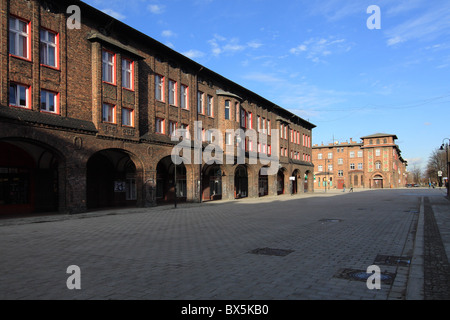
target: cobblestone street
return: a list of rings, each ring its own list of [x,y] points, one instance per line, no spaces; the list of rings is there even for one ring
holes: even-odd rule
[[[232,299],[266,300],[341,299],[359,300],[448,299],[448,259],[450,244],[449,222],[450,218],[449,202],[444,196],[444,190],[422,189],[397,189],[393,190],[357,190],[353,193],[338,191],[299,195],[211,202],[200,204],[180,204],[176,210],[171,205],[153,208],[115,209],[75,215],[50,215],[0,220],[0,299],[98,299],[207,300]],[[364,275],[370,265],[379,265],[382,275],[381,289],[368,289]],[[69,275],[66,271],[70,265],[78,265],[81,276],[81,289],[68,290],[66,284]]]

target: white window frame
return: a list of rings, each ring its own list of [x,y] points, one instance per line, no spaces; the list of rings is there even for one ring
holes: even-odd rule
[[[156,118],[155,121],[155,132],[161,134],[165,134],[165,119],[161,118]]]
[[[133,78],[134,62],[131,60],[124,58],[122,60],[122,87],[127,88],[125,89],[133,90]]]
[[[134,127],[134,110],[129,108],[122,108],[122,125],[125,126],[130,127]]]
[[[105,83],[115,84],[115,65],[116,55],[112,52],[108,50],[103,49],[102,54],[102,81],[107,82]]]
[[[197,110],[198,114],[204,114],[204,103],[203,99],[204,93],[202,91],[198,91],[197,94]]]
[[[230,120],[231,111],[230,104],[230,100],[225,100],[224,113],[224,119],[226,120]]]
[[[10,15],[9,20],[9,47],[10,45],[9,51],[12,55],[26,59],[30,60],[30,39],[29,35],[30,31],[30,27],[29,26],[30,22]],[[23,31],[20,27],[23,23],[26,27],[26,31]],[[23,47],[24,44],[27,47]],[[22,43],[22,48],[20,47]]]
[[[173,80],[169,79],[169,104],[172,105],[176,106],[177,104],[176,94],[177,88],[177,82]]]
[[[45,112],[54,113],[58,113],[58,93],[51,91],[42,89],[40,95],[41,95],[40,104],[40,110]],[[43,99],[45,100],[45,108],[42,107]],[[50,105],[51,101],[53,104],[53,110],[50,109]]]
[[[30,106],[30,87],[25,85],[13,82],[10,83],[9,94],[11,98],[11,87],[13,87],[14,93],[14,98],[15,102],[11,101],[11,99],[10,98],[9,104],[12,106],[24,108],[29,108]],[[21,96],[23,92],[25,96],[24,102],[25,100],[25,105],[21,104]]]
[[[188,86],[181,84],[181,98],[180,107],[183,109],[189,109],[188,96],[189,98],[189,90]]]
[[[46,29],[40,29],[40,56],[41,64],[52,67],[57,68],[58,66],[58,34],[54,32],[50,31]],[[53,52],[54,61],[49,61],[49,52]],[[49,40],[49,34],[52,34],[54,37],[54,42]]]
[[[155,99],[159,101],[164,101],[164,76],[157,74],[155,74]]]
[[[115,112],[116,108],[115,105],[108,103],[103,103],[102,110],[102,118],[103,122],[110,123],[116,123],[116,116]]]
[[[207,95],[207,115],[211,117],[213,117],[213,96],[209,95]]]

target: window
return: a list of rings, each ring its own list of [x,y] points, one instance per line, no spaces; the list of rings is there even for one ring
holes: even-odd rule
[[[230,102],[231,101],[227,100],[225,102],[225,120],[229,120],[230,118]]]
[[[171,121],[169,121],[169,135],[174,137],[175,133],[177,126],[177,122]]]
[[[257,116],[257,131],[259,132],[261,129],[261,117],[259,116]]]
[[[115,82],[115,54],[109,51],[105,50],[103,50],[102,55],[102,80],[108,83],[114,84]]]
[[[127,59],[123,59],[122,62],[122,86],[127,89],[132,90],[133,90],[133,61]]]
[[[355,164],[354,163],[350,163],[350,170],[355,170]]]
[[[355,152],[354,151],[350,151],[350,156],[349,154],[350,158],[354,158],[355,156]]]
[[[102,116],[103,122],[111,123],[115,123],[115,106],[111,104],[105,103],[103,105]]]
[[[164,77],[160,75],[156,74],[158,75],[155,75],[155,99],[160,101],[164,101]]]
[[[294,140],[294,130],[292,129],[290,129],[290,140],[293,144]]]
[[[164,134],[165,132],[165,120],[160,118],[156,118],[155,125],[155,132],[157,133]]]
[[[185,85],[181,85],[181,108],[186,109],[188,109],[188,87]]]
[[[358,163],[358,169],[361,170],[363,169],[363,163]]]
[[[334,153],[330,152],[328,154],[328,159],[332,159],[333,158],[333,154]]]
[[[57,66],[57,41],[58,37],[56,33],[44,29],[40,29],[40,59],[42,64],[56,68]]]
[[[227,132],[225,134],[225,143],[226,145],[230,145],[232,144],[231,137],[231,133]]]
[[[344,175],[343,170],[338,170],[338,175],[339,177],[343,177]]]
[[[333,171],[333,166],[334,165],[330,164],[328,166],[328,171]]]
[[[284,128],[284,138],[287,139],[288,139],[287,134],[287,125],[285,125]]]
[[[375,155],[378,156],[382,155],[381,154],[381,150],[380,149],[376,149],[375,151]]]
[[[379,161],[378,160],[375,164],[375,168],[379,170],[380,168],[381,170],[381,162]]]
[[[122,108],[122,125],[132,127],[134,124],[134,110],[127,108]]]
[[[343,164],[343,158],[339,158],[338,160],[338,164],[341,165]]]
[[[29,108],[30,94],[30,90],[29,86],[22,85],[14,83],[10,83],[9,96],[9,104],[12,106],[27,108]]]
[[[240,107],[238,102],[235,102],[235,118],[236,116],[235,120],[238,121],[239,121],[239,119]]]
[[[284,125],[282,124],[280,124],[280,138],[283,139],[284,138],[283,134],[284,130],[283,131]]]
[[[203,114],[203,92],[199,91],[198,90],[197,99],[197,106],[198,112],[199,114]]]
[[[181,124],[180,126],[181,132],[181,136],[184,138],[188,139],[190,137],[189,130],[189,126],[186,124]]]
[[[247,128],[252,129],[253,129],[252,120],[252,114],[253,113],[249,112],[247,114],[247,119],[248,123]]]
[[[45,90],[41,90],[41,94],[40,109],[42,111],[53,113],[58,113],[58,100],[57,102],[58,95],[57,93]]]
[[[323,158],[323,157],[322,153],[320,153],[317,155],[319,160]]]
[[[26,59],[30,59],[29,26],[29,22],[14,17],[10,17],[9,22],[10,27],[9,32],[9,43],[10,53],[16,56],[18,56]]]
[[[322,165],[318,165],[318,170],[319,172],[323,172],[323,166]]]
[[[211,117],[213,117],[213,97],[211,95],[207,95],[207,115]]]
[[[175,81],[171,80],[169,80],[169,104],[172,105],[176,105],[177,103],[176,98],[176,94],[177,84]]]
[[[271,121],[269,120],[267,120],[267,127],[268,135],[271,135]]]
[[[357,152],[357,156],[358,158],[362,158],[363,156],[363,151],[361,150]]]

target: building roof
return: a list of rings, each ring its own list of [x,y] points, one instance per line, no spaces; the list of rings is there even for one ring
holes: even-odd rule
[[[391,137],[391,136],[395,138],[393,139],[398,139],[396,135],[394,134],[380,133],[376,133],[374,134],[362,137],[360,138],[363,139],[373,138],[386,137]]]

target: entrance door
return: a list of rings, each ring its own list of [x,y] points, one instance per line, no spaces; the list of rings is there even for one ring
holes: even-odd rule
[[[240,198],[247,197],[248,195],[248,176],[246,167],[241,165],[236,169],[235,176],[235,198]]]

